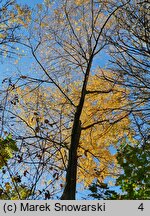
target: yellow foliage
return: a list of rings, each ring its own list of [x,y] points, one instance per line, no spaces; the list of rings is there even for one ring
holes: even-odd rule
[[[6,34],[2,33],[0,33],[0,39],[2,39],[6,38]]]
[[[11,186],[9,182],[6,182],[5,184],[6,192],[9,192],[12,187]]]
[[[87,0],[75,0],[75,4],[78,6],[80,6],[91,1]]]
[[[21,7],[20,5],[16,4],[14,6],[14,11],[11,11],[10,14],[11,19],[8,20],[9,24],[17,23],[20,24],[26,28],[31,19],[31,11],[29,9]]]
[[[87,92],[91,92],[94,91],[94,93],[88,93],[86,96],[84,105],[80,120],[82,123],[82,130],[78,152],[78,182],[85,182],[85,186],[90,185],[94,178],[98,178],[101,181],[110,175],[114,175],[118,172],[117,167],[117,161],[115,155],[110,152],[110,146],[116,148],[116,145],[121,141],[124,136],[132,137],[129,132],[130,120],[127,115],[127,112],[120,108],[129,106],[125,96],[129,93],[124,89],[117,85],[113,86],[109,82],[104,80],[101,76],[94,75],[89,77],[89,83],[87,88]],[[62,156],[67,164],[67,148],[69,148],[73,118],[75,109],[70,104],[65,97],[62,97],[62,93],[56,90],[50,88],[32,89],[28,87],[21,89],[17,88],[17,93],[20,98],[20,104],[15,108],[20,111],[21,118],[38,133],[40,133],[44,130],[49,135],[50,139],[61,142],[61,146],[57,145],[55,157],[57,165],[62,168]],[[64,89],[75,105],[78,104],[80,96],[80,82],[74,82],[68,86],[69,90]],[[47,147],[50,146],[56,147],[53,143],[47,142]],[[45,125],[45,129],[40,128],[39,126],[37,131],[37,125]],[[113,77],[113,73],[107,71],[108,75]],[[29,127],[28,129],[32,134],[33,132]],[[57,125],[52,126],[55,121]],[[108,92],[110,93],[103,93]]]
[[[17,12],[18,10],[18,15],[20,16],[24,15],[24,11],[17,3],[16,6],[15,5]]]

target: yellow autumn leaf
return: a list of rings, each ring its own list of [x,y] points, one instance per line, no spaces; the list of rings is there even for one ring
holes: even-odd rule
[[[6,38],[6,34],[2,33],[0,33],[0,39],[5,39]]]
[[[80,6],[84,4],[89,2],[89,0],[75,0],[75,4],[78,6]]]
[[[11,190],[9,189],[13,189],[12,188],[9,182],[6,182],[5,184],[6,192],[9,192]]]

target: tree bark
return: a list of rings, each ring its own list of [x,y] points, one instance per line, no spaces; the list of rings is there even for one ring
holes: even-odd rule
[[[76,188],[77,170],[77,150],[79,143],[81,132],[81,123],[80,121],[76,121],[74,124],[73,130],[72,131],[71,144],[69,152],[69,158],[67,171],[66,178],[66,185],[63,194],[61,198],[63,200],[75,200]]]
[[[81,123],[80,118],[85,100],[86,90],[87,85],[89,76],[92,63],[93,56],[91,56],[91,57],[88,64],[84,79],[83,84],[80,100],[75,113],[74,120],[71,137],[71,143],[69,151],[69,157],[67,170],[66,179],[66,183],[64,191],[61,197],[62,200],[75,200],[76,190],[77,169],[77,151],[79,144],[81,133]]]

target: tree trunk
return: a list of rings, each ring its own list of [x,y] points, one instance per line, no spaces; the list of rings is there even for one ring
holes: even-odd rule
[[[77,151],[79,144],[81,133],[81,123],[80,118],[82,111],[84,103],[86,93],[86,89],[88,81],[90,71],[92,63],[93,56],[91,56],[91,57],[88,64],[84,79],[81,95],[79,105],[78,105],[75,113],[74,120],[71,137],[71,143],[69,151],[69,157],[67,170],[66,179],[66,183],[64,191],[61,198],[63,200],[75,200],[76,190],[77,169]]]
[[[71,144],[69,152],[69,158],[67,171],[66,180],[66,185],[63,194],[61,198],[63,200],[75,200],[76,188],[77,170],[77,150],[79,143],[81,132],[81,123],[80,121],[76,121],[74,124],[74,126],[72,132],[71,140]]]

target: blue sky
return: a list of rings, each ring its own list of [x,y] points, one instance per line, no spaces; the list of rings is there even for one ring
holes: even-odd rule
[[[34,7],[36,4],[43,3],[44,0],[17,0],[17,3],[20,4],[26,4],[30,6],[30,7]]]

